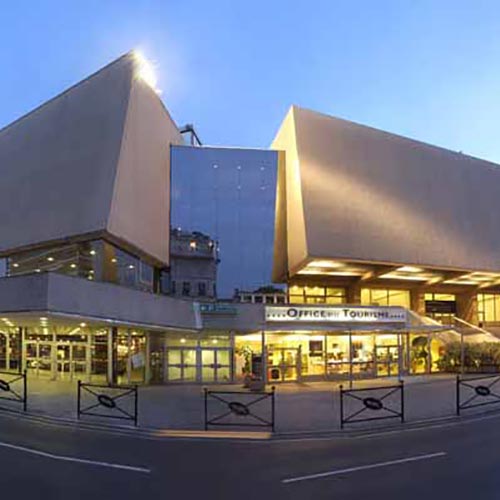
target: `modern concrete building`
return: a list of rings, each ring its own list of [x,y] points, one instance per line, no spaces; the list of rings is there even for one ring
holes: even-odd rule
[[[183,145],[182,135],[155,91],[147,61],[131,52],[0,131],[0,211],[1,215],[0,256],[5,275],[0,281],[0,370],[29,370],[29,376],[129,383],[237,382],[252,374],[274,382],[302,379],[348,379],[457,370],[456,352],[448,348],[464,338],[483,343],[496,343],[495,327],[500,325],[500,234],[496,214],[499,208],[500,172],[495,164],[292,106],[272,145],[273,151],[237,150]],[[254,288],[267,283],[271,264],[275,282],[287,286],[286,304],[242,303],[194,300],[205,293],[186,292],[173,262],[184,253],[175,246],[187,243],[196,254],[205,243],[213,271],[215,246],[221,225],[236,229],[238,253],[225,275],[259,275],[258,261],[265,267]],[[181,297],[164,296],[160,285],[170,271],[180,285]],[[198,214],[211,209],[215,215],[216,231],[193,227]],[[170,220],[170,210],[185,200],[184,224]],[[241,213],[232,209],[232,202],[245,199]],[[263,203],[253,203],[255,192],[266,192]],[[185,176],[170,186],[172,171]],[[192,230],[207,232],[213,240],[200,234],[193,239]],[[212,274],[204,291],[210,298]],[[171,227],[182,227],[170,238]],[[270,254],[274,230],[274,258]],[[196,187],[189,179],[202,180]]]

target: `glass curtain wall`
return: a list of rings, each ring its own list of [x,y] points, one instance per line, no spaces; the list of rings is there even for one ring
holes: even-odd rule
[[[481,293],[477,295],[478,314],[478,318],[480,322],[485,323],[500,323],[500,294],[485,294]]]
[[[399,306],[407,308],[410,308],[410,292],[407,290],[379,289],[362,288],[361,293],[361,304],[364,305],[389,306]]]
[[[339,288],[323,286],[305,286],[293,285],[288,288],[289,301],[290,303],[299,304],[346,304],[346,293],[344,288]]]
[[[119,328],[116,337],[116,344],[115,375],[119,384],[139,384],[146,382],[147,350],[147,337],[145,332],[131,329]]]
[[[49,271],[92,280],[115,283],[120,285],[152,292],[157,289],[155,274],[155,268],[136,257],[103,240],[97,240],[19,253],[8,258],[7,272],[9,276],[45,272]]]
[[[49,320],[42,318],[40,327],[28,327],[23,329],[22,357],[24,366],[33,376],[44,377],[54,380],[70,380],[79,379],[101,383],[107,381],[108,349],[108,329],[89,328],[83,323],[78,326],[71,326],[51,325]]]
[[[21,336],[18,328],[4,327],[0,327],[0,370],[4,370],[11,371],[9,370],[17,371],[20,369],[21,353]]]

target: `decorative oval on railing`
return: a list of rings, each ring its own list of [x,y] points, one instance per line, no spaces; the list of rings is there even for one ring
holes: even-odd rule
[[[363,403],[365,407],[371,410],[377,411],[382,409],[383,405],[382,401],[376,398],[372,397],[368,397],[363,399]]]
[[[114,400],[109,396],[105,394],[101,394],[97,396],[99,403],[99,404],[107,408],[112,409],[116,407],[116,404]]]
[[[0,379],[0,390],[7,392],[11,391],[10,390],[10,385],[7,381]]]
[[[491,393],[490,388],[486,386],[479,385],[474,388],[474,389],[477,395],[482,396],[489,396]]]
[[[246,405],[240,402],[236,402],[234,401],[228,403],[228,406],[231,412],[239,416],[248,416],[250,413],[250,411]]]

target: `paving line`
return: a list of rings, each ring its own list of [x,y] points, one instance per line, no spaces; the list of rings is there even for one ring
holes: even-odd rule
[[[447,452],[438,452],[434,453],[422,455],[395,460],[360,466],[353,467],[331,471],[309,475],[285,479],[281,482],[285,484],[315,479],[345,474],[353,472],[378,468],[400,464],[413,462],[446,456]]]
[[[110,468],[143,473],[150,473],[151,469],[146,468],[112,463],[79,458],[53,454],[46,452],[4,442],[0,442],[0,447],[11,449],[38,456],[55,460],[62,461],[86,464]]]

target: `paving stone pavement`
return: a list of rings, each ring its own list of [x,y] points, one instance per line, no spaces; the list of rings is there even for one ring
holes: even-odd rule
[[[276,385],[275,409],[276,413],[276,432],[302,432],[338,430],[340,426],[340,403],[339,382],[308,382],[304,383],[288,383]],[[139,423],[141,427],[168,429],[204,429],[204,388],[198,385],[139,386]],[[407,422],[455,415],[456,401],[456,377],[451,375],[411,376],[404,379],[405,416]],[[70,419],[76,419],[77,399],[77,382],[61,381],[56,382],[32,377],[28,382],[28,411],[33,414]],[[384,386],[398,384],[398,379],[388,378],[354,382],[354,389],[379,388],[375,391],[356,393],[361,399],[370,396],[380,398],[389,392]],[[264,400],[250,406],[255,414],[266,419],[270,417],[270,400]],[[364,408],[362,401],[347,397],[344,401],[344,412],[349,415]],[[227,412],[227,407],[211,397],[209,406],[210,416],[216,416]],[[390,409],[398,409],[399,395],[397,390],[382,401]],[[210,388],[217,391],[243,391],[242,385],[218,385]],[[348,428],[355,428],[361,425],[373,427],[391,422],[398,423],[396,419],[361,424],[350,424]],[[357,417],[391,415],[385,410],[369,412],[365,410]],[[97,402],[93,395],[85,393],[82,408]],[[119,401],[127,411],[132,412],[133,406],[126,396]],[[235,399],[246,402],[251,401],[257,397],[249,394]],[[83,417],[88,420],[110,423],[113,421],[90,417]],[[15,403],[0,401],[0,406],[16,407]],[[220,396],[232,400],[230,395]],[[108,410],[99,407],[99,412]],[[237,417],[233,422],[242,422]],[[129,422],[115,421],[122,424]]]

